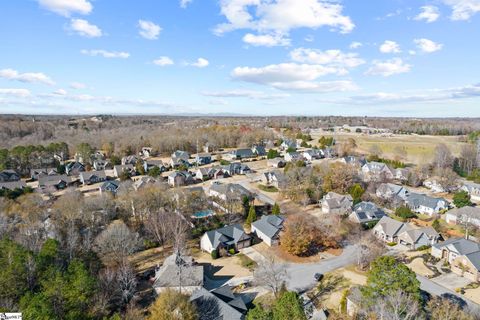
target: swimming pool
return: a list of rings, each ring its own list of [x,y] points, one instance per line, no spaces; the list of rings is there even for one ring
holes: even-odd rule
[[[199,219],[206,218],[214,215],[215,213],[211,210],[203,210],[205,211],[200,211],[193,214],[192,217],[192,218]]]

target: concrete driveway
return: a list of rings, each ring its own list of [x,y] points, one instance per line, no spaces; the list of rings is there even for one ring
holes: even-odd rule
[[[447,273],[431,279],[433,281],[440,285],[453,291],[455,291],[456,288],[460,288],[464,287],[470,283],[471,281],[452,272],[451,273]]]

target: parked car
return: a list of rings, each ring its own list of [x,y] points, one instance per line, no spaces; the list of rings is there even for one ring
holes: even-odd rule
[[[314,279],[318,282],[322,280],[324,276],[322,273],[315,273],[314,275]]]

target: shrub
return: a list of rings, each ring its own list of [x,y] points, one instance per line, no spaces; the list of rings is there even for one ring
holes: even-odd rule
[[[213,250],[211,253],[211,258],[214,260],[218,258],[218,254],[217,250]]]
[[[388,242],[387,245],[391,247],[395,246],[398,244],[395,242]]]
[[[411,211],[411,209],[405,206],[401,206],[396,209],[395,214],[399,217],[403,219],[407,219],[416,217],[416,215],[415,213]]]
[[[237,252],[234,251],[236,250],[232,248],[231,249],[230,248],[228,252],[232,255],[233,255]]]
[[[419,247],[415,250],[418,251],[423,251],[428,249],[432,246],[428,245],[423,245]]]

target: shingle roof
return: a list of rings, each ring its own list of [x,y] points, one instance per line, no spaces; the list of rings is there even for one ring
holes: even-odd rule
[[[258,220],[252,223],[252,226],[268,237],[271,238],[275,237],[279,232],[280,231],[283,224],[284,220],[283,218],[277,215],[266,215],[268,216],[263,216]]]
[[[26,183],[23,181],[9,181],[7,182],[0,182],[0,190],[5,189],[11,190],[20,189],[27,187]]]
[[[199,313],[200,319],[225,320],[238,320],[243,319],[244,316],[243,313],[238,310],[233,306],[219,298],[219,297],[203,288],[202,288],[192,293],[190,299],[196,306]]]
[[[456,216],[457,217],[465,216],[471,218],[476,219],[480,219],[480,209],[479,207],[475,207],[465,206],[466,207],[451,209],[453,210],[448,211],[447,214]]]
[[[465,255],[466,257],[479,272],[480,270],[480,251],[476,251],[478,252],[475,252],[468,254]]]
[[[407,203],[412,205],[416,207],[420,205],[430,208],[435,209],[440,201],[446,201],[445,199],[441,198],[436,198],[428,196],[424,194],[412,193],[410,193],[406,200]]]
[[[236,244],[245,233],[243,227],[239,224],[232,224],[234,225],[229,225],[218,229],[206,232],[206,234],[212,244],[212,246],[215,250],[221,243],[230,244]]]
[[[93,176],[96,176],[100,178],[106,178],[105,171],[101,170],[103,171],[94,171],[82,172],[81,171],[80,176],[83,180],[87,180],[89,179]]]
[[[393,219],[387,216],[383,216],[377,224],[376,229],[378,225],[378,227],[382,228],[383,232],[387,235],[392,237],[398,235],[399,233],[410,229],[410,226],[402,222]]]
[[[184,286],[203,286],[204,272],[203,266],[194,264],[192,258],[188,256],[184,256],[180,254],[174,253],[165,259],[164,263],[157,271],[155,277],[154,287],[177,287],[181,285]]]
[[[451,238],[446,241],[434,245],[434,247],[440,249],[448,246],[452,246],[460,255],[466,255],[475,252],[480,251],[480,244],[476,242],[462,238]]]

